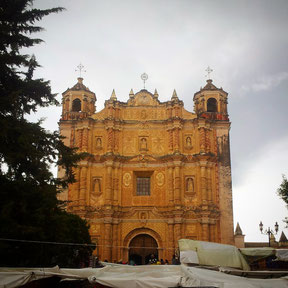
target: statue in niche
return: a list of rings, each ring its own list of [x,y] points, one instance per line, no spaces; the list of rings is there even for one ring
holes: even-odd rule
[[[192,147],[192,141],[190,136],[189,135],[186,139],[186,148],[191,149]]]
[[[187,177],[186,184],[186,191],[188,192],[192,192],[193,194],[194,190],[194,182],[193,178],[189,177],[188,179]]]
[[[102,149],[102,141],[100,137],[97,137],[96,142],[96,149]]]
[[[92,183],[92,193],[95,194],[100,194],[101,192],[101,179],[99,178],[93,178]]]
[[[98,200],[100,195],[101,195],[101,178],[95,178],[97,177],[93,178],[92,179],[92,184],[90,198],[90,205],[93,206],[97,205]]]
[[[140,143],[140,150],[147,150],[147,139],[145,138],[141,138]]]

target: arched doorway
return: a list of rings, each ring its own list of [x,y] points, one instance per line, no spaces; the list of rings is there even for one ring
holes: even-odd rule
[[[137,265],[141,265],[148,264],[150,257],[151,254],[154,254],[157,258],[158,256],[158,249],[157,251],[158,246],[156,240],[151,236],[147,234],[139,234],[132,239],[129,244],[129,264],[131,260],[132,261]]]

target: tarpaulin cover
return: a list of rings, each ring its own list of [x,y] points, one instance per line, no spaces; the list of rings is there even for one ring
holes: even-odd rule
[[[175,287],[179,286],[182,274],[181,269],[179,265],[146,265],[140,266],[118,265],[108,265],[103,268],[67,269],[60,269],[59,267],[51,268],[24,268],[20,269],[6,268],[0,268],[0,288],[13,288],[21,286],[29,282],[49,277],[56,276],[66,279],[87,279],[92,283],[99,283],[106,286],[121,288],[139,288],[143,287],[148,288],[160,288]]]
[[[237,276],[229,275],[223,273],[218,271],[215,271],[193,267],[188,267],[181,264],[182,271],[185,276],[182,278],[181,287],[204,287],[239,288],[288,288],[288,279],[285,277],[277,279],[254,279]]]
[[[278,249],[277,248],[276,253],[277,260],[284,261],[288,261],[288,249]]]
[[[241,248],[239,249],[242,254],[246,256],[250,256],[263,257],[267,257],[275,255],[275,249],[270,247],[262,247],[260,248]]]
[[[95,272],[92,271],[98,269],[85,268],[87,269],[61,269],[57,266],[52,268],[10,268],[0,267],[0,288],[13,288],[22,286],[32,281],[38,280],[49,277],[56,276],[63,278],[72,279],[86,279]]]
[[[94,275],[89,277],[88,280],[92,283],[99,283],[106,286],[118,288],[157,288],[178,287],[182,276],[182,271],[180,265],[148,265],[136,266],[122,265],[122,267],[117,266],[107,266],[96,271]]]
[[[88,279],[92,284],[99,283],[108,287],[127,288],[162,288],[182,286],[183,287],[203,287],[203,286],[227,288],[238,288],[242,287],[249,288],[288,288],[288,279],[285,277],[277,279],[254,279],[230,275],[217,271],[210,270],[192,267],[188,267],[183,265],[154,265],[132,266],[125,265],[111,266],[109,265],[103,268],[67,269],[60,269],[59,267],[51,268],[36,268],[26,269],[0,268],[0,288],[15,288],[23,285],[31,281],[47,277],[57,276],[66,279]]]
[[[255,261],[266,258],[270,256],[274,256],[276,252],[277,251],[273,248],[269,247],[263,247],[259,248],[241,248],[239,249],[242,255],[245,255],[243,256],[247,257],[248,261]]]
[[[186,251],[192,251],[197,252],[198,259],[198,263],[194,262],[195,264],[206,265],[219,266],[223,266],[237,268],[244,270],[250,270],[250,268],[243,256],[235,246],[229,245],[210,242],[192,240],[188,239],[181,239],[178,241],[180,252],[180,260],[182,263],[181,252]]]

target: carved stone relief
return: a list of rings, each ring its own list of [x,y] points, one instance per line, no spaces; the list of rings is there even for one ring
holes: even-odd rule
[[[130,173],[127,172],[127,174],[126,172],[123,176],[123,183],[126,187],[130,186],[131,182],[131,178],[132,178]]]
[[[152,141],[152,146],[153,152],[157,153],[161,154],[159,153],[164,153],[164,139],[157,137],[158,138],[153,138]]]
[[[140,116],[141,119],[146,119],[147,118],[147,114],[146,110],[142,110]]]
[[[129,136],[124,138],[124,143],[123,148],[124,152],[129,153],[135,153],[135,139],[132,137]]]
[[[161,172],[159,172],[156,176],[156,182],[158,186],[163,186],[163,185],[165,181],[165,177],[163,173]]]

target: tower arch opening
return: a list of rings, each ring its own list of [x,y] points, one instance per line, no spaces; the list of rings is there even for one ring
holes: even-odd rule
[[[207,101],[207,112],[217,112],[217,100],[214,98],[209,98]]]
[[[81,100],[78,98],[77,98],[73,100],[72,105],[72,111],[75,112],[80,112],[81,110]]]

